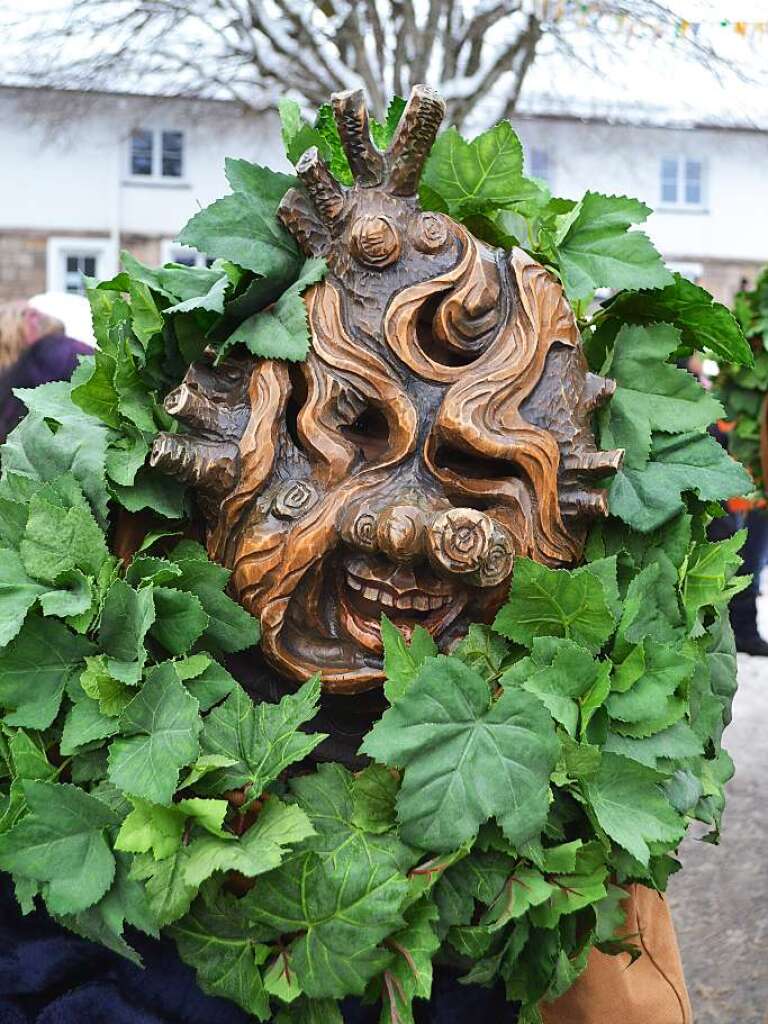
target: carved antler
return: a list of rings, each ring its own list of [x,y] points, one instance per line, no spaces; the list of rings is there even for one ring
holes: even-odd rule
[[[362,89],[333,94],[332,106],[341,141],[355,180],[354,189],[346,189],[335,179],[316,148],[308,149],[297,163],[296,171],[306,191],[291,188],[283,199],[278,212],[280,220],[296,239],[305,253],[312,256],[326,255],[331,241],[343,230],[348,210],[348,195],[357,189],[376,187],[392,196],[415,197],[422,168],[434,141],[445,113],[445,104],[435,91],[424,85],[415,85],[388,150],[382,153],[374,144],[370,134],[368,114]]]

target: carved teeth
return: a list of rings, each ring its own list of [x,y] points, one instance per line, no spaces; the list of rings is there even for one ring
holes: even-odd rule
[[[380,605],[385,608],[394,608],[398,610],[406,610],[429,611],[443,608],[450,604],[453,598],[450,594],[433,594],[412,591],[401,594],[392,592],[389,588],[372,586],[348,572],[345,580],[350,590],[358,592],[366,601]]]

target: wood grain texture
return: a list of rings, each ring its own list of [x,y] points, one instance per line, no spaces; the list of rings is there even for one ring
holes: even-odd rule
[[[421,623],[447,651],[471,622],[489,621],[504,598],[517,555],[558,567],[579,560],[590,518],[606,514],[606,494],[597,484],[620,466],[621,452],[597,452],[592,427],[593,412],[613,393],[613,383],[588,373],[575,318],[557,279],[521,250],[494,250],[444,214],[420,211],[416,192],[421,170],[442,119],[443,103],[429,88],[415,88],[389,150],[381,153],[371,142],[363,94],[350,91],[334,98],[333,109],[356,182],[348,189],[337,183],[315,149],[307,152],[296,167],[304,188],[286,193],[279,215],[306,254],[327,259],[329,275],[305,293],[312,343],[308,360],[298,367],[240,353],[215,366],[211,359],[195,365],[165,405],[182,423],[186,433],[162,435],[154,446],[153,463],[193,485],[207,524],[209,554],[232,569],[232,594],[262,622],[264,655],[285,680],[301,680],[320,670],[327,691],[344,694],[377,687],[383,680],[380,620],[384,613],[407,633]]]

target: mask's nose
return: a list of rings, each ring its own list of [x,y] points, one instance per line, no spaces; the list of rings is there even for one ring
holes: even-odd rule
[[[349,510],[342,521],[341,534],[347,544],[359,550],[384,554],[395,563],[408,564],[427,558],[439,574],[462,577],[475,586],[496,586],[511,574],[514,561],[514,548],[512,539],[506,528],[484,512],[469,508],[452,508],[429,512],[413,504],[397,504],[377,509],[364,505]]]

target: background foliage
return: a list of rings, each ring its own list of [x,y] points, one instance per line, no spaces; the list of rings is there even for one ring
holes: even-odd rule
[[[675,360],[697,348],[748,365],[753,357],[733,316],[704,292],[667,270],[645,234],[635,228],[651,212],[635,199],[589,193],[579,202],[557,199],[523,173],[521,145],[507,123],[468,142],[451,129],[439,137],[422,177],[422,205],[454,215],[496,244],[521,244],[558,274],[578,315],[591,368],[617,379],[617,395],[596,423],[601,447],[626,449],[625,466],[608,485],[611,517],[591,532],[583,565],[563,571],[519,559],[507,602],[491,626],[475,625],[451,656],[439,654],[428,634],[418,628],[410,645],[384,620],[387,711],[363,741],[371,765],[356,775],[338,763],[296,771],[322,737],[304,732],[321,696],[316,677],[275,705],[254,703],[225,668],[226,656],[258,642],[258,624],[225,595],[228,573],[181,533],[192,508],[184,492],[144,463],[155,433],[174,428],[161,400],[208,344],[221,355],[236,343],[259,355],[301,360],[310,344],[301,292],[325,272],[321,261],[304,261],[274,214],[293,178],[235,159],[226,164],[232,192],[192,218],[180,238],[216,259],[210,269],[147,268],[125,255],[120,276],[88,287],[99,348],[68,384],[50,384],[23,394],[30,413],[4,445],[0,490],[0,868],[11,873],[23,908],[39,899],[66,927],[135,959],[124,926],[155,934],[166,928],[208,992],[229,997],[261,1021],[340,1024],[339,999],[351,993],[381,1002],[381,1022],[412,1022],[414,999],[429,997],[433,962],[457,965],[469,984],[502,980],[527,1022],[538,1021],[538,1002],[568,990],[595,945],[610,953],[632,947],[617,935],[623,884],[634,880],[662,891],[678,865],[674,852],[692,820],[705,822],[716,841],[731,762],[720,742],[736,683],[736,659],[725,606],[745,580],[734,578],[741,538],[710,544],[705,529],[718,500],[749,490],[751,481],[706,432],[723,409]],[[281,109],[290,158],[317,144],[342,182],[349,175],[327,109],[310,125],[290,102]],[[111,537],[121,509],[150,511],[156,524],[127,565],[111,554]],[[403,105],[396,100],[375,136],[385,146]],[[619,290],[612,300],[594,308],[597,288]]]

